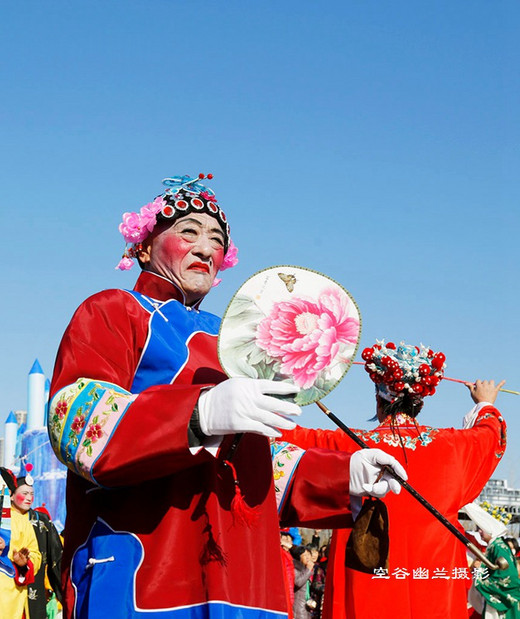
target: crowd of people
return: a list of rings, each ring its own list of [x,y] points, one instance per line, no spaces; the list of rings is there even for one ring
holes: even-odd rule
[[[295,619],[320,619],[322,615],[329,547],[329,541],[320,546],[320,536],[316,530],[309,544],[301,544],[301,535],[297,529],[281,529],[280,536],[282,552],[288,558],[283,562],[286,573],[287,598],[290,611],[289,616]]]
[[[0,575],[0,598],[6,619],[38,618],[30,597],[43,600],[40,563],[47,566],[46,573],[68,619],[128,619],[146,616],[167,619],[277,619],[281,617],[339,619],[382,617],[423,618],[467,616],[464,548],[406,493],[396,479],[409,480],[456,526],[459,508],[477,498],[505,450],[505,421],[493,403],[502,384],[482,380],[468,386],[475,405],[461,430],[432,428],[416,422],[426,396],[433,395],[443,373],[444,355],[425,348],[380,342],[362,352],[365,366],[375,386],[378,427],[372,431],[356,430],[366,449],[339,432],[311,430],[295,425],[301,410],[292,398],[299,390],[292,382],[224,375],[216,352],[220,318],[200,309],[201,302],[218,280],[217,274],[237,262],[227,217],[201,175],[166,178],[164,192],[138,211],[124,213],[120,229],[127,246],[118,268],[129,269],[137,259],[141,272],[133,290],[105,290],[83,301],[68,325],[59,348],[51,386],[48,422],[50,441],[57,457],[67,466],[67,519],[63,555],[52,525],[44,512],[31,512],[31,480],[1,471],[13,498],[12,527],[1,548],[7,567]],[[347,539],[364,539],[366,523],[378,525],[372,540],[379,552],[379,566],[368,573],[344,566]],[[483,617],[516,617],[520,596],[514,582],[497,607],[495,593],[476,583],[485,601]],[[298,544],[291,526],[336,530],[331,544]],[[491,560],[507,554],[501,539],[490,538]],[[320,329],[320,321],[304,316],[297,327]],[[61,585],[55,582],[61,567]]]
[[[520,547],[516,537],[505,537],[506,530],[493,517],[474,518],[475,531],[468,530],[468,538],[473,542],[478,539],[477,545],[491,562],[495,562],[498,556],[502,556],[507,562],[507,569],[490,570],[471,552],[467,551],[467,568],[465,572],[466,578],[460,580],[456,572],[450,573],[444,568],[439,568],[438,572],[444,571],[449,577],[459,581],[460,587],[465,596],[467,610],[459,615],[446,613],[446,617],[462,617],[471,619],[488,618],[486,619],[505,618],[510,619],[518,617],[518,605],[520,598]],[[309,543],[303,543],[299,529],[281,529],[280,534],[282,553],[290,556],[290,561],[285,562],[288,605],[290,609],[289,616],[295,619],[334,619],[331,601],[326,599],[325,590],[330,597],[338,586],[332,570],[327,573],[328,559],[332,539],[327,536],[325,544],[320,544],[320,538],[316,531]],[[394,570],[390,577],[397,580],[404,578],[404,570]],[[374,590],[373,595],[378,596],[377,588],[378,574],[374,573],[371,577],[374,581]],[[476,505],[471,503],[469,510],[484,512]]]

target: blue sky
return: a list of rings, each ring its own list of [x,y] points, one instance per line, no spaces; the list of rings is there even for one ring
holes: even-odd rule
[[[61,335],[76,306],[87,296],[106,287],[132,287],[136,273],[118,273],[114,269],[124,246],[117,229],[122,212],[137,209],[161,191],[160,179],[176,174],[214,173],[212,186],[228,215],[241,262],[206,300],[205,308],[221,315],[235,290],[255,271],[276,264],[295,264],[319,270],[340,282],[357,300],[363,319],[362,347],[382,338],[428,345],[447,354],[447,374],[458,378],[506,378],[508,388],[520,389],[517,346],[519,338],[518,240],[519,44],[520,9],[516,1],[432,2],[283,2],[140,0],[43,3],[27,0],[23,4],[1,3],[0,16],[2,149],[0,155],[0,193],[6,257],[2,271],[0,420],[12,409],[26,408],[26,376],[36,356],[50,376]],[[363,371],[354,367],[325,403],[352,427],[368,427],[373,408],[373,387]],[[423,423],[456,427],[471,403],[463,386],[444,382],[422,412]],[[498,472],[520,487],[518,444],[520,436],[520,397],[502,393],[498,402],[510,426],[510,445]],[[309,425],[330,427],[320,410],[307,407],[302,420]]]

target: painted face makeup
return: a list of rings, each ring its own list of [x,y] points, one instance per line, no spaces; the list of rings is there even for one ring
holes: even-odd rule
[[[158,232],[152,239],[149,252],[149,261],[146,266],[147,269],[165,277],[177,285],[185,295],[186,303],[191,305],[206,295],[211,287],[224,258],[224,234],[216,219],[205,213],[192,213],[184,217],[180,218],[171,226]]]
[[[32,504],[34,500],[34,489],[27,485],[23,484],[16,489],[12,497],[12,501],[15,506],[20,512],[24,513],[28,511]]]

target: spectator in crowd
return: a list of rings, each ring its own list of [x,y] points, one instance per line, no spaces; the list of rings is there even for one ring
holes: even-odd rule
[[[294,613],[294,619],[310,619],[311,615],[312,603],[310,607],[307,603],[311,600],[310,591],[310,584],[314,566],[311,553],[306,546],[292,546],[291,551],[294,561],[295,578],[294,579],[294,603],[293,607]]]
[[[309,552],[312,560],[314,564],[318,561],[319,553],[318,546],[313,543],[309,543],[311,544],[306,544],[306,548]]]
[[[310,594],[311,598],[314,602],[311,612],[312,619],[321,619],[325,588],[328,561],[329,543],[320,548],[315,565],[310,587]]]
[[[293,546],[293,539],[290,528],[280,530],[280,538],[282,558],[284,583],[286,592],[288,615],[288,619],[293,619],[294,595],[295,571],[293,557],[291,553],[291,549]]]

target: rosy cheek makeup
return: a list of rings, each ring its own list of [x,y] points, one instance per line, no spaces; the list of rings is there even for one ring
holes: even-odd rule
[[[163,244],[163,249],[166,254],[170,256],[174,256],[180,258],[186,254],[190,249],[192,244],[189,243],[178,237],[170,236],[165,238]]]
[[[216,250],[213,255],[213,260],[216,265],[220,268],[221,265],[224,259],[224,249],[222,248],[217,250]]]

